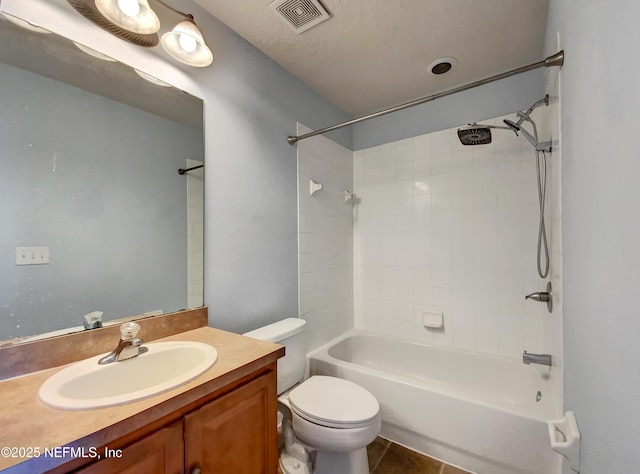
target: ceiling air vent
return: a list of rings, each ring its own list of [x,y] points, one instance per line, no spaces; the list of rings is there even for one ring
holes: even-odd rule
[[[326,9],[316,0],[276,0],[268,6],[292,29],[299,34],[309,29],[330,18],[330,16]]]

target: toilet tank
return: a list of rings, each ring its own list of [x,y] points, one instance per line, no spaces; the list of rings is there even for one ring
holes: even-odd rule
[[[304,378],[306,366],[306,339],[303,331],[306,324],[305,320],[298,318],[287,318],[282,320],[254,330],[246,333],[243,335],[253,338],[277,343],[285,346],[285,356],[279,359],[277,363],[277,389],[279,395],[287,390]]]

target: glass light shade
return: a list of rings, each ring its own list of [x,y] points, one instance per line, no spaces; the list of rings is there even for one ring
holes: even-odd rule
[[[213,60],[213,55],[211,51],[205,43],[201,33],[195,24],[190,20],[185,20],[176,25],[172,31],[164,34],[161,39],[161,43],[165,51],[174,59],[185,64],[196,67],[205,67],[211,64]]]
[[[147,0],[95,0],[95,4],[100,13],[111,22],[119,27],[131,32],[145,35],[157,33],[160,28],[160,22],[154,11],[150,7]]]
[[[117,4],[120,10],[126,15],[130,17],[134,17],[139,15],[141,9],[139,4],[137,0],[117,0]]]

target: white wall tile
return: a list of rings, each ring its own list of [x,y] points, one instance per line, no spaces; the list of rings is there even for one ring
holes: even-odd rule
[[[523,350],[542,351],[551,344],[556,352],[561,340],[561,324],[547,322],[542,304],[524,301],[524,294],[544,289],[535,269],[538,212],[535,155],[530,143],[508,132],[495,131],[493,144],[466,148],[460,144],[454,128],[358,152],[354,156],[354,172],[369,170],[362,183],[355,183],[355,192],[364,198],[355,210],[354,247],[356,274],[362,276],[362,281],[356,282],[356,308],[363,308],[356,317],[362,327],[423,342],[451,345],[481,352],[520,357]],[[561,277],[561,228],[559,179],[557,160],[549,166],[547,224],[552,250],[553,278]],[[445,327],[439,330],[425,329],[421,322],[422,311],[436,309],[445,311]],[[410,322],[413,317],[413,327],[396,321]],[[492,120],[501,125],[503,117]]]
[[[442,307],[451,308],[453,301],[453,293],[452,289],[448,288],[436,288],[434,287],[432,291],[433,297],[433,305],[437,307]]]
[[[471,148],[466,147],[461,150],[454,152],[451,158],[451,172],[466,171],[471,171],[473,168],[473,153]],[[457,139],[455,142],[459,142]]]
[[[433,195],[427,194],[423,195],[419,195],[412,198],[412,209],[414,215],[430,215],[431,212],[432,196]]]
[[[451,154],[451,130],[445,130],[437,132],[431,134],[431,156],[434,157],[445,156],[449,157]]]
[[[432,287],[432,276],[433,270],[430,268],[420,268],[414,266],[413,271],[413,278],[415,286],[427,286]]]
[[[370,179],[375,182],[388,180],[387,174],[394,171],[385,168],[389,147],[379,147],[375,150],[354,153],[324,137],[315,137],[298,143],[299,196],[298,205],[299,289],[299,314],[308,321],[309,349],[316,347],[352,327],[354,323],[353,309],[354,305],[353,262],[354,249],[353,238],[353,207],[344,201],[344,189],[354,189],[354,181],[361,187]],[[309,178],[324,185],[322,191],[311,196],[308,190]],[[367,154],[371,155],[379,166],[374,169],[367,165]],[[368,290],[363,290],[362,295],[367,298]]]
[[[460,191],[456,191],[451,193],[451,210],[454,211],[469,210],[474,208],[474,190],[462,190]]]
[[[498,334],[493,330],[487,330],[483,327],[479,328],[476,328],[475,335],[475,350],[479,352],[494,354],[500,353],[499,352]]]
[[[411,139],[413,148],[412,153],[413,162],[429,159],[431,156],[431,135],[429,134],[418,136]]]
[[[432,286],[439,288],[452,288],[452,268],[433,268],[433,275]]]
[[[462,307],[458,308],[454,307],[453,314],[453,343],[455,346],[471,350],[475,350],[475,335],[476,329],[475,312],[473,308]]]
[[[432,291],[433,291],[432,287],[428,286],[414,286],[414,302],[421,305],[429,305],[433,304],[433,295]]]
[[[451,186],[452,178],[450,173],[446,173],[442,174],[435,174],[431,176],[431,193],[451,192]]]

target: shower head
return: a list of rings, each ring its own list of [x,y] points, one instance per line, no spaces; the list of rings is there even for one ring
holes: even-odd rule
[[[512,130],[511,127],[478,124],[474,122],[465,127],[460,128],[457,132],[460,140],[463,145],[473,145],[490,144],[492,140],[491,129],[501,129]]]
[[[484,125],[474,122],[457,130],[458,136],[462,144],[468,146],[473,145],[490,144],[492,140],[491,133],[491,129],[502,129],[514,132],[517,137],[520,132],[534,147],[538,151],[551,151],[551,142],[539,142],[538,137],[536,124],[530,116],[534,109],[540,106],[549,104],[549,97],[547,94],[544,98],[536,102],[526,111],[518,111],[516,115],[518,118],[517,122],[512,121],[507,119],[503,120],[505,126],[488,125]],[[526,121],[530,126],[531,132],[521,126]]]
[[[490,144],[492,140],[490,128],[485,126],[480,126],[476,124],[472,124],[468,126],[458,129],[457,133],[461,143],[466,146],[486,144]]]

